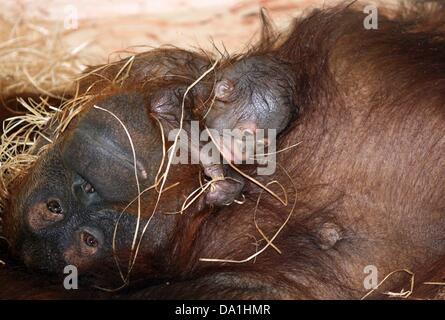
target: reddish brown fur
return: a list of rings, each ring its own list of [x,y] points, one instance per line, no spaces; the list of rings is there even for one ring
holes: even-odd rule
[[[364,14],[336,8],[331,10],[315,11],[305,18],[297,20],[287,39],[273,49],[276,55],[294,64],[297,84],[297,102],[302,114],[280,139],[280,146],[284,147],[302,141],[301,145],[278,156],[278,161],[288,172],[297,186],[297,208],[292,218],[274,243],[282,251],[280,255],[270,247],[253,262],[239,264],[199,262],[200,257],[210,258],[243,259],[255,252],[252,238],[261,239],[253,223],[253,209],[260,189],[250,185],[246,192],[247,201],[243,206],[233,205],[206,216],[192,213],[185,219],[175,217],[168,249],[160,253],[159,271],[173,284],[151,286],[128,294],[134,298],[359,298],[365,294],[363,268],[368,265],[377,265],[380,278],[394,270],[404,268],[426,274],[424,278],[444,279],[441,260],[430,272],[425,266],[444,255],[445,207],[445,37],[439,30],[444,27],[445,18],[440,10],[425,18],[428,23],[426,28],[423,20],[400,17],[396,21],[380,16],[378,30],[363,30],[362,25]],[[280,206],[266,195],[260,206],[257,218],[264,232],[270,237],[286,218],[289,210]],[[317,231],[326,223],[333,223],[342,230],[342,238],[331,249],[323,250],[317,245]],[[289,179],[279,170],[277,176],[295,198]],[[143,273],[145,260],[142,254],[138,272]]]

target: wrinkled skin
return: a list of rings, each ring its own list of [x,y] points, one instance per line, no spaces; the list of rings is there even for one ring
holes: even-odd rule
[[[238,61],[230,58],[216,67],[214,71],[190,89],[184,100],[184,111],[181,107],[187,88],[198,78],[211,68],[212,64],[208,57],[174,48],[166,48],[137,55],[131,63],[132,67],[122,86],[129,88],[142,86],[149,102],[149,108],[161,122],[165,131],[182,127],[190,136],[190,120],[200,120],[203,127],[216,130],[219,136],[214,136],[226,161],[238,163],[245,163],[247,159],[245,152],[239,149],[237,143],[223,143],[223,130],[238,130],[240,139],[245,135],[251,135],[256,138],[256,130],[266,130],[266,136],[257,139],[267,146],[267,129],[276,130],[276,134],[281,133],[298,113],[294,103],[295,85],[290,64],[271,55],[255,53]],[[200,154],[199,147],[191,144],[191,153],[200,158],[205,173],[211,180],[225,176],[231,178],[223,181],[217,181],[207,193],[206,200],[208,205],[219,206],[230,204],[240,196],[245,180],[226,166],[220,165],[220,159],[216,164],[206,153]],[[128,58],[102,69],[101,66],[91,69],[95,71],[81,81],[80,87],[89,92],[98,92],[108,85],[106,79],[114,79],[114,75],[128,63]]]
[[[275,130],[277,134],[281,133],[288,125],[296,114],[298,109],[293,100],[295,84],[291,75],[290,65],[285,62],[267,55],[248,57],[230,64],[222,70],[215,85],[215,101],[206,115],[205,120],[206,126],[216,130],[222,137],[225,130],[238,130],[242,134],[249,134],[254,136],[255,140],[262,140],[263,144],[267,145],[267,129]],[[249,158],[244,151],[239,149],[236,144],[221,144],[222,151],[226,159],[236,163],[241,163]],[[257,130],[264,130],[265,134],[261,138],[256,136]]]
[[[268,52],[292,65],[296,107],[300,114],[281,135],[278,149],[303,141],[297,148],[277,155],[277,160],[287,171],[292,183],[280,167],[275,176],[263,178],[264,183],[276,178],[285,185],[290,195],[289,204],[297,200],[293,214],[274,242],[281,254],[269,246],[252,262],[237,264],[201,261],[199,258],[244,259],[264,247],[265,243],[253,222],[253,213],[263,233],[270,239],[286,218],[291,208],[282,206],[270,196],[264,196],[255,213],[256,201],[260,190],[249,182],[244,189],[246,203],[208,210],[198,203],[185,215],[162,215],[181,206],[180,199],[198,186],[195,166],[175,166],[171,178],[181,181],[181,188],[173,188],[149,226],[133,277],[135,288],[112,295],[121,298],[252,298],[301,298],[361,298],[367,291],[363,286],[365,266],[376,266],[380,278],[402,267],[440,280],[445,253],[444,233],[445,165],[445,95],[445,41],[443,24],[433,23],[445,21],[444,8],[426,16],[418,12],[411,17],[391,19],[379,16],[379,30],[363,30],[363,7],[357,6],[357,13],[350,9],[317,11],[297,22],[282,43]],[[71,187],[49,179],[36,166],[31,174],[16,186],[16,195],[4,216],[5,233],[18,256],[30,255],[20,245],[38,234],[27,225],[33,201],[47,201],[54,192],[71,192]],[[80,171],[65,164],[49,168],[68,181]],[[89,216],[102,211],[112,218],[124,208],[123,199],[116,200],[116,208],[107,204],[107,211],[89,209]],[[48,286],[47,290],[31,291],[28,297],[36,296],[43,291],[54,297],[69,297],[71,293]],[[156,193],[144,197],[143,218],[149,218]],[[41,232],[35,246],[43,250],[55,241]],[[73,122],[60,143],[64,149],[79,123]],[[110,195],[117,195],[110,177],[103,185],[93,186],[95,190],[111,190]],[[155,125],[147,117],[141,130],[151,130],[151,138],[158,136]],[[83,272],[101,276],[106,270],[101,258],[102,268],[87,268]],[[113,150],[129,150],[123,133]],[[28,194],[39,193],[32,183],[43,184],[42,197],[31,200]],[[57,262],[67,249],[67,244],[48,258]],[[9,284],[14,283],[9,274],[0,272],[0,279]],[[85,217],[74,229],[82,230],[91,218]],[[27,264],[38,265],[41,257],[32,255]],[[129,174],[130,185],[120,185],[123,195],[134,184]],[[45,232],[58,224],[65,225],[65,219],[43,227]],[[137,212],[133,206],[126,213],[133,218]],[[396,285],[399,279],[389,279],[387,286]],[[425,272],[437,260],[435,272]],[[93,113],[85,112],[85,120],[94,119]],[[123,236],[124,246],[131,242],[131,237]],[[136,141],[138,152],[143,152],[143,146]],[[107,128],[99,127],[101,132],[109,136]],[[82,178],[90,182],[95,176]],[[112,130],[120,128],[116,122]],[[63,237],[74,239],[72,234]]]
[[[164,133],[181,127],[190,137],[191,127],[190,122],[200,120],[204,125],[203,116],[206,111],[207,102],[211,99],[215,75],[212,74],[190,90],[186,96],[187,88],[211,67],[212,63],[209,57],[199,54],[175,48],[164,48],[136,55],[131,63],[130,71],[120,86],[127,89],[143,91],[147,110],[161,122]],[[198,145],[190,144],[190,152],[199,159],[205,174],[210,180],[215,179],[211,188],[206,191],[206,204],[210,206],[223,206],[231,203],[240,196],[244,183],[243,178],[230,170],[228,166],[222,166],[220,161],[214,162],[212,158],[205,154],[200,154],[200,148],[202,144]],[[129,62],[128,58],[107,66],[92,67],[85,72],[86,76],[79,82],[80,92],[95,93],[100,93],[113,87],[110,83]],[[222,177],[227,177],[230,179],[218,180]],[[181,108],[184,101],[184,109]]]
[[[99,265],[103,264],[108,265],[111,273],[117,275],[113,257],[113,235],[118,222],[114,252],[119,255],[130,249],[137,220],[135,216],[121,213],[127,203],[134,199],[138,193],[130,141],[122,125],[110,113],[93,107],[101,106],[119,118],[125,126],[135,145],[136,161],[136,170],[141,191],[152,185],[162,157],[162,141],[159,128],[155,121],[146,111],[142,95],[135,92],[129,92],[96,99],[86,111],[73,122],[57,142],[44,151],[30,173],[19,183],[17,192],[12,193],[11,208],[12,216],[5,216],[5,233],[12,246],[12,250],[28,267],[44,271],[61,274],[65,265],[76,265],[81,273],[87,275]],[[160,205],[159,209],[173,212],[180,209],[180,194],[172,195],[177,197],[177,202],[169,201],[168,205]],[[150,199],[142,204],[147,209],[141,222],[145,223],[150,215],[149,208],[153,208],[153,193],[148,192]],[[158,242],[166,242],[162,233],[156,233],[154,240],[151,236],[144,238],[154,245]],[[162,215],[151,220],[154,225],[167,218]],[[184,197],[189,189],[185,188],[181,190]],[[131,112],[127,111],[127,106],[132,106]],[[170,221],[161,222],[168,226]]]

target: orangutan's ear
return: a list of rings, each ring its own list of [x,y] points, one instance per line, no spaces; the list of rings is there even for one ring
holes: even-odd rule
[[[215,97],[220,100],[225,101],[231,95],[234,90],[234,86],[233,82],[227,79],[223,79],[219,81],[218,81],[215,86]]]

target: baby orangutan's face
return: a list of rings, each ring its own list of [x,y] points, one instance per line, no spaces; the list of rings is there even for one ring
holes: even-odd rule
[[[235,63],[223,70],[220,80],[216,82],[214,90],[215,94],[215,100],[205,119],[206,126],[219,132],[220,137],[224,137],[224,130],[232,130],[237,139],[253,139],[257,144],[268,145],[267,130],[272,129],[278,133],[285,129],[291,118],[292,112],[292,104],[293,82],[284,71],[285,65],[267,56],[257,56],[244,59]],[[237,161],[245,161],[247,156],[244,144],[235,142],[230,145],[226,143],[220,145],[226,158]]]

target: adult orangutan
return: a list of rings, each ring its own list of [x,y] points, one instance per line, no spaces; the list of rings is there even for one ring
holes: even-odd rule
[[[9,243],[11,253],[31,269],[62,275],[64,265],[73,264],[91,285],[113,287],[129,281],[128,291],[110,294],[119,297],[142,298],[266,298],[289,299],[360,298],[369,290],[363,286],[365,266],[375,266],[380,278],[392,271],[403,268],[417,272],[444,256],[445,204],[445,12],[444,3],[433,1],[433,8],[420,4],[407,11],[380,13],[377,29],[365,29],[363,22],[366,16],[361,4],[318,10],[296,20],[288,32],[275,37],[267,27],[261,43],[244,55],[220,61],[212,70],[213,60],[202,54],[171,49],[170,53],[180,55],[171,66],[165,51],[156,50],[111,65],[90,70],[80,82],[80,91],[90,98],[63,131],[47,129],[54,142],[39,144],[35,163],[10,183],[3,218],[3,232]],[[236,96],[248,107],[292,103],[289,120],[278,140],[277,171],[273,177],[257,176],[255,168],[244,168],[244,172],[267,185],[283,198],[283,190],[271,180],[279,181],[289,196],[286,206],[249,179],[244,179],[242,189],[244,203],[221,206],[209,205],[206,191],[182,214],[178,214],[188,196],[200,187],[201,165],[171,165],[167,179],[162,181],[163,137],[160,127],[178,127],[178,109],[185,125],[192,119],[206,121],[203,115],[214,97],[219,109],[238,84],[245,85],[243,92],[256,93]],[[7,267],[0,274],[0,295],[4,297],[23,297],[23,292],[15,292],[13,286],[21,271],[15,272]],[[239,68],[248,77],[252,59],[265,67],[254,69],[265,74],[256,81],[245,81],[229,72],[231,67],[246,61],[247,68]],[[25,297],[71,297],[71,293],[51,284],[29,292]],[[120,69],[132,62],[124,83],[116,82]],[[284,83],[279,86],[267,85],[261,80],[278,79]],[[215,120],[231,114],[231,103]],[[211,70],[196,86],[190,86],[207,70]],[[278,100],[275,90],[278,86],[283,93]],[[75,294],[92,295],[90,289]],[[280,65],[272,71],[266,64]],[[135,197],[147,187],[141,198]],[[301,141],[297,147],[285,148]],[[224,82],[229,73],[230,83]]]

